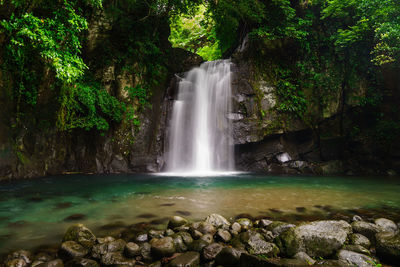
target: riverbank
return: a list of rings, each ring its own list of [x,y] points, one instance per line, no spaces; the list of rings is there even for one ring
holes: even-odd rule
[[[82,224],[71,225],[65,233],[60,244],[39,247],[32,251],[22,250],[10,253],[2,259],[0,266],[11,267],[22,267],[26,266],[39,267],[82,266],[177,266],[306,266],[310,265],[327,266],[396,266],[400,260],[400,224],[384,218],[373,219],[356,215],[345,220],[321,220],[294,224],[281,221],[248,218],[244,215],[240,218],[229,220],[218,214],[212,214],[200,221],[192,221],[180,216],[172,216],[164,227],[155,228],[146,223],[131,225],[118,231],[114,231],[114,235],[98,236]]]

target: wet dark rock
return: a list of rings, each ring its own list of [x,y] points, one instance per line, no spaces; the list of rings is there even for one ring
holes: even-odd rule
[[[217,234],[216,234],[218,239],[226,243],[230,241],[232,237],[231,236],[230,232],[224,229],[218,229]]]
[[[376,252],[378,257],[379,257],[386,262],[394,264],[398,264],[400,261],[400,233],[394,234],[396,233],[390,232],[381,232],[376,235]]]
[[[42,197],[38,196],[34,196],[27,199],[29,200],[27,201],[34,202],[38,203],[43,201],[44,199]]]
[[[160,239],[155,238],[150,241],[152,254],[158,257],[163,257],[170,256],[177,251],[176,250],[173,240],[173,238],[169,237],[165,237]]]
[[[148,234],[146,233],[140,233],[136,235],[135,240],[135,241],[140,243],[145,242],[149,241],[148,240]]]
[[[180,232],[176,233],[176,235],[180,235],[182,238],[182,239],[186,245],[190,245],[193,241],[193,239],[191,235],[187,232]]]
[[[6,267],[23,267],[27,266],[31,264],[33,260],[33,257],[31,252],[26,250],[18,250],[20,251],[16,251],[7,256],[5,262]]]
[[[199,266],[200,262],[200,254],[197,252],[189,251],[191,252],[187,252],[177,257],[171,261],[168,265],[170,267],[195,267]]]
[[[219,228],[229,229],[230,225],[231,225],[227,219],[222,216],[218,214],[212,214],[208,216],[205,221],[211,224],[216,228],[218,229]]]
[[[176,204],[174,203],[164,203],[162,204],[159,205],[163,207],[168,207],[173,206]]]
[[[47,262],[53,260],[54,258],[48,254],[43,252],[40,252],[36,254],[34,258],[36,260],[34,261],[38,261]]]
[[[87,249],[80,244],[74,241],[67,241],[62,243],[59,253],[62,258],[65,259],[69,259],[81,257],[85,257],[88,253],[89,252],[88,249]]]
[[[354,233],[356,234],[351,234],[349,238],[350,239],[350,243],[356,245],[360,245],[368,249],[371,245],[371,243],[368,238],[358,233]]]
[[[38,266],[39,267],[64,267],[64,264],[62,260],[60,259],[56,259],[48,262],[45,262]]]
[[[137,218],[148,219],[158,217],[154,214],[148,213],[143,213],[145,214],[141,214],[137,216]]]
[[[92,251],[91,253],[93,258],[99,259],[106,254],[112,252],[123,251],[126,245],[126,243],[124,240],[120,239],[119,239],[117,240],[116,240],[100,244],[93,246]]]
[[[11,222],[7,224],[7,227],[12,228],[19,228],[28,226],[30,223],[26,221],[22,220],[18,220],[20,221]]]
[[[70,261],[65,264],[66,267],[99,267],[99,264],[95,261],[90,259],[82,258],[77,258]]]
[[[375,234],[379,232],[379,228],[377,225],[363,221],[356,221],[351,224],[354,233],[359,233],[363,235],[368,238],[371,242],[373,245],[375,242]]]
[[[213,243],[203,248],[202,253],[202,258],[207,261],[210,261],[214,260],[218,253],[222,250],[224,246],[218,243]]]
[[[5,262],[5,266],[8,267],[25,267],[30,266],[22,259],[12,259],[10,260]]]
[[[297,226],[293,224],[289,224],[284,222],[276,221],[277,222],[273,222],[266,227],[266,229],[271,231],[272,232],[274,236],[278,236],[291,228],[293,228]]]
[[[388,219],[383,218],[379,218],[374,221],[376,225],[380,228],[381,231],[391,232],[395,232],[398,231],[398,227],[397,226],[394,222]]]
[[[36,260],[32,262],[34,263],[31,264],[31,267],[37,267],[43,264],[44,263],[46,262],[43,261]]]
[[[130,242],[126,244],[124,249],[124,253],[126,257],[133,258],[140,255],[141,253],[141,251],[140,246],[135,243],[131,242]]]
[[[342,247],[346,240],[348,235],[352,232],[351,226],[346,221],[318,221],[292,228],[280,235],[277,240],[277,243],[284,253],[290,257],[294,256],[297,252],[305,252],[312,257],[324,257],[333,255],[338,250]]]
[[[209,244],[213,243],[214,241],[213,235],[209,234],[205,234],[199,238],[202,240],[203,240]]]
[[[194,239],[198,239],[202,237],[204,235],[199,231],[194,229],[190,229],[190,232],[192,236]]]
[[[165,232],[166,237],[167,236],[171,236],[175,234],[175,232],[171,229],[166,229]]]
[[[234,248],[226,247],[224,247],[217,255],[215,259],[215,261],[217,265],[228,266],[232,267],[239,266],[239,262],[242,252]]]
[[[145,243],[140,244],[140,247],[141,255],[145,261],[150,261],[152,260],[151,251],[151,245],[149,243],[145,242]]]
[[[191,212],[187,211],[183,211],[177,210],[179,211],[175,211],[176,214],[184,216],[190,216],[191,214]]]
[[[238,222],[241,226],[242,231],[243,230],[247,230],[253,227],[253,224],[251,220],[247,218],[241,218],[237,220],[237,224]]]
[[[170,220],[168,224],[168,227],[172,229],[174,229],[174,228],[182,226],[188,223],[187,219],[184,218],[179,216],[173,216]]]
[[[112,265],[135,266],[136,260],[127,258],[124,256],[122,252],[111,252],[102,256],[101,261],[102,264],[108,266]]]
[[[173,239],[174,245],[176,249],[176,251],[180,253],[183,252],[187,251],[187,246],[183,240],[182,236],[180,235],[175,234],[171,236]]]
[[[209,245],[209,243],[201,239],[197,239],[199,240],[195,240],[189,245],[188,249],[193,251],[200,252],[204,249],[203,248]]]
[[[86,215],[82,214],[73,214],[69,216],[65,218],[64,217],[64,221],[79,221],[84,220],[86,219]]]
[[[165,233],[165,231],[161,230],[157,230],[151,229],[150,231],[149,229],[148,236],[151,238],[149,239],[156,238],[163,238]]]
[[[315,264],[316,261],[309,256],[309,255],[304,252],[299,252],[295,254],[293,258],[301,261],[304,263],[308,264],[306,265],[311,265]]]
[[[95,244],[96,238],[92,232],[82,224],[78,224],[72,226],[68,228],[63,238],[63,242],[68,241],[74,241],[80,244],[86,248],[90,248]]]
[[[303,213],[306,212],[306,208],[304,207],[296,207],[296,211],[299,212]]]
[[[346,262],[355,266],[360,267],[372,267],[376,266],[371,258],[363,254],[357,253],[352,251],[344,250],[340,250],[338,254],[338,259],[344,262]]]
[[[152,225],[161,225],[167,223],[169,220],[169,218],[165,217],[166,218],[155,219],[150,221],[149,223]]]
[[[283,213],[281,210],[273,208],[270,208],[272,209],[268,209],[273,213],[277,213],[279,214]]]

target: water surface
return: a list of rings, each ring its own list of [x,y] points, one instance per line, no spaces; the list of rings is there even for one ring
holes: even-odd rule
[[[182,177],[141,174],[130,175],[86,175],[56,176],[44,178],[0,183],[0,254],[13,249],[30,248],[46,243],[59,243],[66,228],[73,223],[83,223],[93,230],[95,234],[104,235],[106,230],[114,231],[115,227],[145,222],[155,227],[162,227],[166,222],[167,217],[173,215],[182,215],[191,219],[201,219],[211,213],[219,213],[230,219],[244,213],[248,216],[300,221],[339,216],[350,216],[357,213],[361,213],[367,216],[384,216],[399,220],[400,196],[400,179],[376,177],[371,178],[343,177],[301,177],[271,176],[248,174],[238,174],[214,177]]]

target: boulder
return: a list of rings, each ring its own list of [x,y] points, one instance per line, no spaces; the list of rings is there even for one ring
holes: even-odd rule
[[[138,244],[131,242],[130,242],[125,245],[124,252],[125,256],[132,258],[133,258],[140,255],[141,252],[140,247]]]
[[[32,263],[33,259],[32,254],[30,251],[24,250],[18,250],[20,251],[16,251],[7,256],[6,261],[5,259],[6,266],[19,266],[21,267],[26,266]]]
[[[169,237],[163,237],[165,238],[157,239],[153,239],[150,241],[152,254],[158,257],[165,257],[170,256],[176,252],[176,249],[173,240],[173,238]]]
[[[99,264],[95,261],[90,259],[82,258],[76,258],[66,263],[66,267],[99,267]]]
[[[183,240],[182,236],[180,235],[174,234],[176,235],[171,236],[173,239],[174,245],[176,249],[176,252],[180,252],[179,253],[187,251],[187,246]]]
[[[225,247],[218,243],[213,243],[203,248],[202,254],[202,258],[207,261],[211,261],[215,259],[215,258],[218,254],[218,253]]]
[[[201,235],[200,239],[205,241],[209,244],[213,243],[214,241],[213,235],[209,234],[206,234],[202,236]]]
[[[231,233],[235,234],[239,234],[241,231],[241,226],[238,222],[234,222],[231,226]]]
[[[173,216],[169,221],[168,226],[169,228],[174,229],[174,228],[182,226],[188,223],[188,220],[182,217],[178,216]]]
[[[381,232],[376,235],[376,252],[378,257],[390,263],[394,264],[398,264],[400,261],[400,233],[394,234],[396,233],[390,232]]]
[[[191,252],[187,252],[177,257],[171,261],[168,265],[168,267],[198,267],[200,264],[200,254],[197,252],[189,251]]]
[[[360,267],[373,267],[377,265],[374,263],[373,259],[363,254],[357,253],[352,251],[344,250],[340,250],[338,254],[338,259],[344,262],[346,262],[355,266]]]
[[[215,259],[216,266],[220,265],[224,266],[235,267],[239,265],[240,255],[241,257],[242,252],[234,248],[226,247],[224,247],[217,255]]]
[[[25,267],[30,266],[22,259],[12,259],[10,260],[5,262],[5,266],[8,267]]]
[[[80,244],[74,241],[65,241],[67,242],[63,242],[59,251],[60,256],[65,259],[80,258],[81,258],[85,257],[88,253],[89,252],[87,248],[84,247]]]
[[[78,224],[72,226],[68,228],[63,238],[63,242],[68,241],[74,241],[80,244],[84,247],[90,249],[95,244],[96,238],[94,234],[87,228],[83,225],[82,224]]]
[[[356,221],[351,224],[354,233],[358,233],[363,235],[368,238],[371,242],[373,245],[375,242],[375,236],[379,231],[380,230],[378,226],[372,223],[370,223],[363,221]]]
[[[281,234],[277,239],[277,243],[283,252],[290,257],[292,257],[299,252],[304,252],[313,257],[324,257],[332,255],[342,247],[346,240],[348,235],[352,232],[351,226],[346,221],[316,221],[311,223],[292,228]]]
[[[227,219],[222,216],[218,214],[212,214],[208,216],[205,221],[211,224],[218,229],[218,228],[229,229],[230,225],[231,225]]]
[[[278,252],[279,254],[279,249],[274,243],[266,242],[261,234],[252,230],[248,230],[250,231],[245,232],[240,235],[242,241],[246,246],[247,249],[250,254],[261,255],[271,257],[277,256]]]
[[[308,265],[312,265],[315,264],[316,261],[309,256],[309,255],[304,252],[299,252],[294,255],[294,259],[300,260]]]
[[[190,244],[189,249],[193,251],[200,252],[204,249],[203,248],[209,245],[209,243],[201,239],[199,239],[194,241]]]
[[[191,235],[187,232],[179,232],[175,234],[181,236],[183,241],[184,241],[185,245],[190,245],[193,241],[193,239]]]
[[[190,227],[190,232],[198,231],[204,235],[205,234],[209,234],[213,235],[215,234],[217,230],[216,229],[211,223],[205,222],[194,222]]]
[[[103,255],[108,254],[106,253],[114,252],[123,251],[126,245],[126,243],[124,240],[120,239],[109,242],[95,245],[94,245],[91,252],[93,258],[97,259],[101,259]]]
[[[392,221],[388,219],[383,218],[379,218],[374,221],[376,225],[380,228],[381,231],[392,232],[397,232],[398,230],[397,224]]]
[[[350,239],[350,243],[354,245],[359,245],[364,247],[368,249],[370,248],[371,244],[371,243],[368,238],[358,233],[354,233],[356,234],[351,234],[349,238]]]

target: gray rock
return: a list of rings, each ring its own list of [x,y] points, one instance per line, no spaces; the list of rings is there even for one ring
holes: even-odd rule
[[[213,235],[215,234],[217,230],[216,229],[211,223],[205,222],[194,222],[190,227],[191,232],[193,232],[196,230],[203,234],[209,234]]]
[[[230,241],[232,237],[231,238],[231,234],[227,230],[223,229],[218,229],[217,236],[218,239],[226,243]]]
[[[386,261],[393,264],[398,264],[400,261],[400,233],[394,234],[396,233],[390,232],[381,232],[376,235],[376,252],[378,257],[385,260]]]
[[[293,224],[288,224],[284,223],[284,224],[279,225],[273,228],[272,231],[272,232],[274,236],[278,236],[284,232],[290,229],[291,228],[293,228],[297,226]]]
[[[133,258],[140,255],[141,254],[141,250],[139,245],[135,243],[131,242],[130,242],[125,245],[124,252],[125,256],[132,258]]]
[[[147,242],[148,240],[148,234],[146,233],[140,233],[136,235],[135,240],[136,242],[140,243]]]
[[[360,245],[347,245],[342,248],[349,251],[352,251],[358,253],[364,254],[370,256],[371,254],[371,252],[367,249],[364,247]]]
[[[150,242],[151,246],[151,250],[152,254],[158,257],[162,257],[171,256],[176,250],[173,240],[173,238],[169,237],[163,237],[165,238],[157,239],[152,239]]]
[[[198,267],[200,264],[200,254],[197,252],[189,251],[191,252],[187,252],[177,257],[171,261],[168,265],[170,267]]]
[[[87,249],[80,244],[74,241],[67,241],[62,243],[61,247],[59,252],[62,257],[62,258],[66,259],[77,258],[81,257],[79,258],[85,257],[88,253],[89,252],[88,249]]]
[[[95,244],[96,238],[94,234],[87,228],[83,225],[82,224],[78,224],[72,226],[68,228],[63,238],[63,242],[68,241],[74,241],[89,249]]]
[[[124,240],[120,239],[109,242],[100,244],[93,246],[92,251],[92,257],[96,259],[101,259],[102,256],[108,253],[112,252],[123,251],[126,245],[126,243]]]
[[[179,232],[175,234],[181,236],[183,241],[184,241],[185,245],[190,245],[193,241],[193,239],[191,235],[187,232]]]
[[[398,231],[398,227],[397,226],[394,222],[388,219],[383,218],[379,218],[374,221],[376,225],[380,228],[381,231],[391,232],[395,232]]]
[[[101,261],[102,264],[107,266],[114,265],[134,266],[135,266],[136,262],[134,259],[130,259],[123,256],[122,252],[111,252],[102,256]]]
[[[300,260],[308,265],[312,265],[315,264],[316,261],[309,256],[309,255],[304,252],[299,252],[294,255],[294,259]]]
[[[168,226],[169,228],[174,229],[174,228],[182,226],[188,223],[188,220],[182,217],[178,216],[173,216],[169,221]]]
[[[371,243],[368,238],[358,233],[354,233],[356,234],[351,234],[349,239],[350,239],[351,244],[355,245],[359,245],[364,247],[368,249],[370,248],[371,244]]]
[[[269,225],[273,223],[273,221],[265,219],[261,219],[258,224],[258,227],[265,228],[269,226]]]
[[[215,258],[218,254],[223,248],[224,247],[220,244],[218,243],[214,243],[204,247],[204,248],[202,252],[202,257],[207,261],[211,261],[215,259]]]
[[[352,251],[344,250],[340,250],[338,254],[338,259],[340,260],[356,266],[359,267],[374,267],[373,261],[372,258],[369,257],[363,254],[357,253]]]
[[[226,247],[224,247],[217,255],[215,259],[216,264],[217,266],[220,265],[225,266],[234,267],[239,265],[240,255],[241,257],[242,252],[234,248]]]
[[[99,267],[99,264],[95,261],[90,259],[82,258],[76,258],[66,263],[66,267]]]
[[[237,234],[241,232],[241,226],[238,222],[234,222],[231,226],[231,231],[232,231]]]
[[[209,243],[201,239],[197,239],[199,240],[195,240],[189,245],[189,249],[193,251],[200,252],[204,249],[203,248],[209,245]]]
[[[115,240],[116,239],[110,236],[102,238],[97,238],[97,243],[101,244],[111,242]]]
[[[140,244],[141,257],[142,256],[144,260],[149,261],[153,260],[152,259],[151,252],[151,245],[147,242]]]
[[[377,225],[370,223],[362,221],[356,221],[351,224],[354,233],[359,233],[363,235],[368,238],[371,242],[373,245],[375,242],[375,234],[379,232],[379,228]]]
[[[214,241],[213,235],[209,234],[206,234],[202,236],[201,235],[200,239],[203,240],[209,244],[213,243]]]
[[[247,218],[241,218],[237,220],[237,224],[238,222],[241,226],[242,231],[243,230],[247,230],[253,227],[253,224],[251,220]]]
[[[252,230],[248,230],[250,231],[245,232],[240,235],[242,242],[246,244],[246,247],[250,254],[260,255],[269,256],[267,257],[275,256],[279,253],[279,249],[274,243],[266,242],[261,234]]]
[[[318,221],[292,228],[280,235],[277,239],[277,243],[284,253],[290,257],[292,257],[299,252],[305,252],[312,257],[324,257],[332,255],[343,246],[348,236],[352,231],[351,227],[346,221]]]
[[[222,216],[218,214],[212,214],[208,216],[205,221],[211,224],[218,229],[219,228],[229,229],[230,225],[231,225],[227,219]]]

